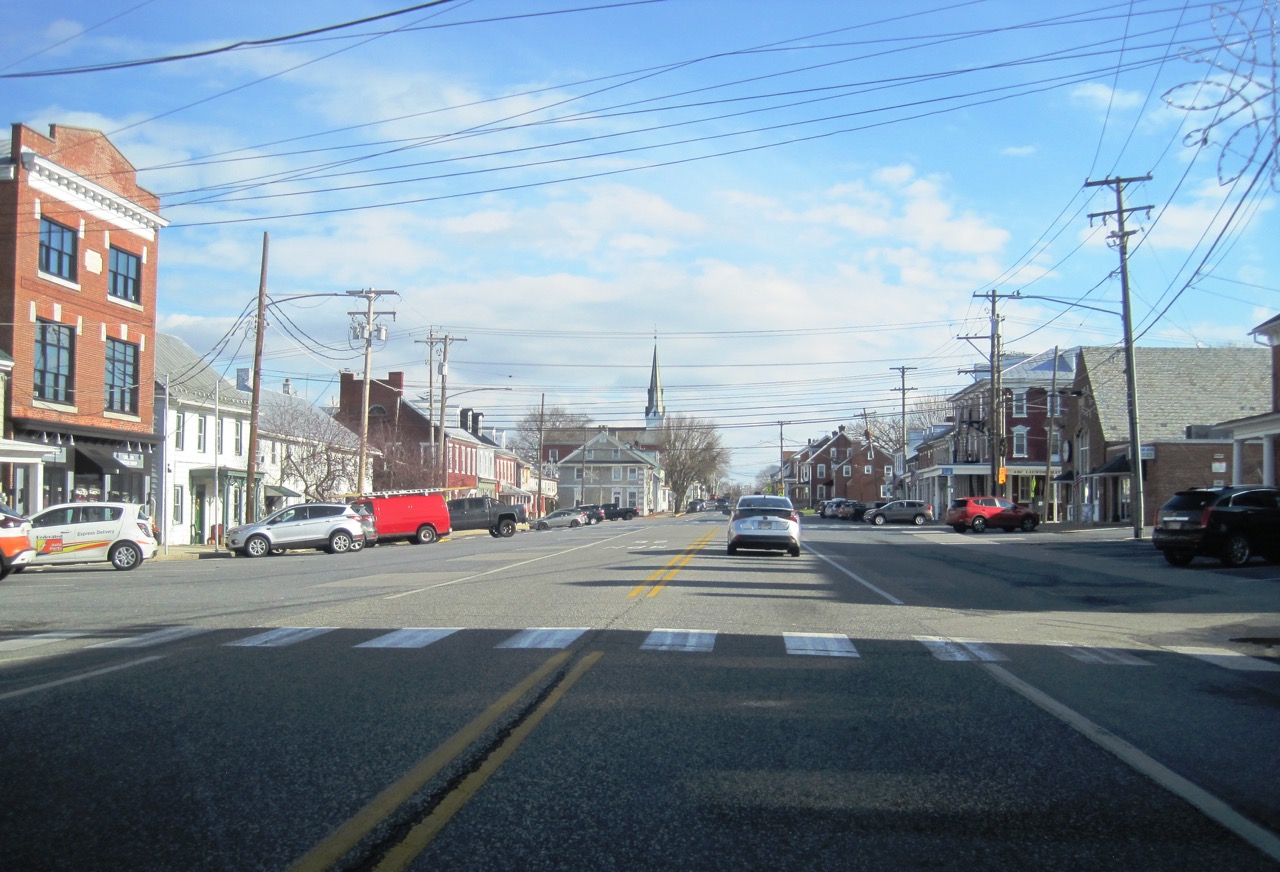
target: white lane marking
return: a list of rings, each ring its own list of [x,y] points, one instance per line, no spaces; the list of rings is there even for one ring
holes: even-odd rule
[[[804,548],[817,557],[873,592],[895,605],[905,605],[904,601],[900,600],[859,576],[833,560],[815,550],[809,545],[805,543]]]
[[[90,635],[91,631],[54,631],[21,638],[0,641],[0,651],[20,650],[70,639],[79,638]]]
[[[1238,671],[1263,672],[1280,672],[1280,666],[1270,662],[1251,657],[1229,649],[1205,647],[1169,646],[1164,649],[1189,656],[1228,669]]]
[[[851,639],[846,634],[830,633],[783,633],[787,654],[858,658],[860,655]]]
[[[627,534],[623,533],[607,539],[576,546],[541,555],[522,561],[497,567],[481,572],[411,590],[386,596],[390,600],[410,596],[440,588],[463,583],[497,573],[504,572],[547,559],[572,553],[578,550],[600,546],[600,541],[607,542]]]
[[[1086,663],[1110,665],[1141,666],[1155,666],[1151,662],[1137,657],[1128,653],[1111,649],[1085,646],[1064,646],[1062,650],[1070,657],[1080,662]]]
[[[950,639],[945,637],[929,636],[913,636],[916,640],[922,643],[936,659],[952,662],[983,661],[987,662],[1004,661],[1009,658],[994,651],[984,644],[976,641]]]
[[[1275,860],[1280,860],[1280,837],[1250,820],[1217,797],[1156,761],[1131,744],[1013,675],[1004,668],[993,664],[981,665],[992,676],[1042,709],[1075,729],[1091,741],[1113,754],[1129,766],[1190,803],[1212,819]]]
[[[506,649],[561,649],[567,647],[591,628],[528,628],[500,643],[494,647]]]
[[[93,671],[79,675],[61,679],[22,689],[0,694],[0,701],[18,697],[39,691],[99,676],[164,659],[164,655],[154,655],[114,666]]]
[[[463,628],[402,628],[357,645],[356,648],[396,648],[405,649],[422,648],[457,632]]]
[[[285,647],[330,632],[336,628],[329,627],[307,628],[286,627],[279,628],[237,641],[225,643],[227,647]]]
[[[707,653],[713,650],[717,631],[669,629],[654,629],[641,646],[641,650],[677,651]]]
[[[171,627],[135,637],[116,639],[88,646],[90,648],[136,648],[149,647],[209,632],[209,628],[189,627]]]

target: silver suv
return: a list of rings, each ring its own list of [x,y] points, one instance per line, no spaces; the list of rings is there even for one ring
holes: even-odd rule
[[[882,525],[887,522],[893,522],[912,523],[918,526],[928,523],[932,523],[935,519],[932,506],[920,500],[895,500],[866,512],[863,520],[876,525]]]
[[[248,557],[257,557],[289,549],[317,549],[335,553],[343,553],[360,550],[364,543],[364,533],[360,514],[347,503],[307,503],[286,507],[257,522],[228,530],[226,544],[228,549]]]

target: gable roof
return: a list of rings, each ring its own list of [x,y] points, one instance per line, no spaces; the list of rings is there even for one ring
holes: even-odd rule
[[[1270,412],[1271,400],[1270,350],[1263,348],[1134,348],[1140,435],[1143,441],[1162,439],[1185,439],[1187,425],[1208,424]],[[1081,347],[1077,377],[1087,381],[1106,443],[1128,441],[1128,405],[1124,350],[1116,347]]]
[[[655,467],[658,465],[656,459],[649,453],[631,447],[606,431],[598,431],[587,440],[586,446],[580,446],[558,461],[559,466],[572,466],[576,464],[609,462],[610,463],[639,463]],[[584,449],[596,450],[602,447],[619,451],[619,458],[603,458],[597,457],[584,460]]]

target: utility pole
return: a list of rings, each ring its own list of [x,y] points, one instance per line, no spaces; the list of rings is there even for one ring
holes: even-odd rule
[[[467,338],[457,338],[446,334],[440,341],[442,345],[442,358],[440,368],[441,397],[439,421],[437,462],[439,471],[439,479],[442,489],[447,489],[448,485],[447,474],[448,470],[445,455],[446,442],[445,437],[445,421],[447,405],[447,368],[449,347],[452,342],[459,341],[466,342]]]
[[[1129,450],[1131,502],[1130,512],[1133,525],[1133,538],[1139,540],[1143,538],[1145,520],[1144,487],[1142,470],[1135,360],[1127,259],[1127,238],[1137,231],[1125,230],[1125,217],[1130,212],[1145,211],[1150,214],[1151,206],[1125,208],[1123,198],[1123,189],[1127,184],[1152,180],[1151,174],[1138,177],[1118,177],[1085,182],[1086,187],[1106,186],[1115,188],[1116,210],[1088,214],[1090,221],[1101,216],[1105,224],[1107,217],[1115,216],[1117,229],[1109,234],[1109,239],[1114,241],[1119,252],[1127,391],[1129,434]]]
[[[543,463],[545,420],[545,393],[542,393],[540,402],[539,425],[539,437],[536,469],[538,476],[538,500],[534,518],[541,518],[543,513]]]
[[[435,421],[435,373],[436,369],[435,356],[435,347],[443,342],[436,336],[435,327],[431,326],[429,330],[429,338],[425,340],[416,340],[414,344],[424,344],[428,346],[427,357],[428,372],[427,417],[428,421]]]
[[[786,491],[785,466],[785,455],[783,441],[783,429],[784,425],[791,422],[779,421],[779,430],[779,494],[783,496],[788,496]]]
[[[366,471],[368,452],[368,426],[370,395],[372,348],[375,337],[381,340],[386,340],[386,327],[379,326],[375,331],[375,317],[383,315],[390,315],[394,321],[395,311],[375,312],[375,302],[384,295],[398,295],[397,291],[367,289],[347,291],[347,295],[366,300],[366,309],[363,313],[358,311],[348,313],[352,318],[364,317],[364,324],[353,325],[353,332],[358,332],[364,341],[364,362],[362,392],[360,438],[357,477],[357,493],[363,495],[366,490]]]
[[[907,443],[907,425],[906,396],[908,391],[916,390],[915,387],[908,388],[905,383],[905,372],[918,369],[914,367],[899,366],[889,368],[900,373],[901,387],[892,389],[896,392],[901,392],[901,438],[900,442],[901,452],[901,468],[898,473],[905,478],[906,471]]]
[[[990,393],[990,424],[988,428],[990,442],[991,494],[1004,497],[1007,493],[1007,482],[1000,482],[1000,471],[1004,469],[1005,451],[1003,387],[1001,382],[1002,366],[1002,350],[1000,328],[1000,319],[997,308],[1001,295],[993,289],[990,293],[972,295],[989,300],[991,308],[990,356],[989,365]],[[1007,298],[1015,295],[1003,295]]]
[[[266,303],[267,298],[266,284],[269,244],[269,234],[264,231],[263,238],[259,292],[257,304],[257,315],[251,391],[251,410],[246,477],[246,523],[252,523],[256,517],[256,502],[257,492],[256,483],[258,436]]]
[[[1059,346],[1055,345],[1053,357],[1053,370],[1051,382],[1051,388],[1046,400],[1046,444],[1044,506],[1045,511],[1042,521],[1051,521],[1052,511],[1052,453],[1055,413],[1055,404],[1058,400],[1057,393],[1057,379],[1059,363]]]

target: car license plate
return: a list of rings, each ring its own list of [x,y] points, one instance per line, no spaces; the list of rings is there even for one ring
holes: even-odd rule
[[[757,527],[760,529],[772,529],[774,526],[774,522],[768,520],[764,520],[757,523]]]

